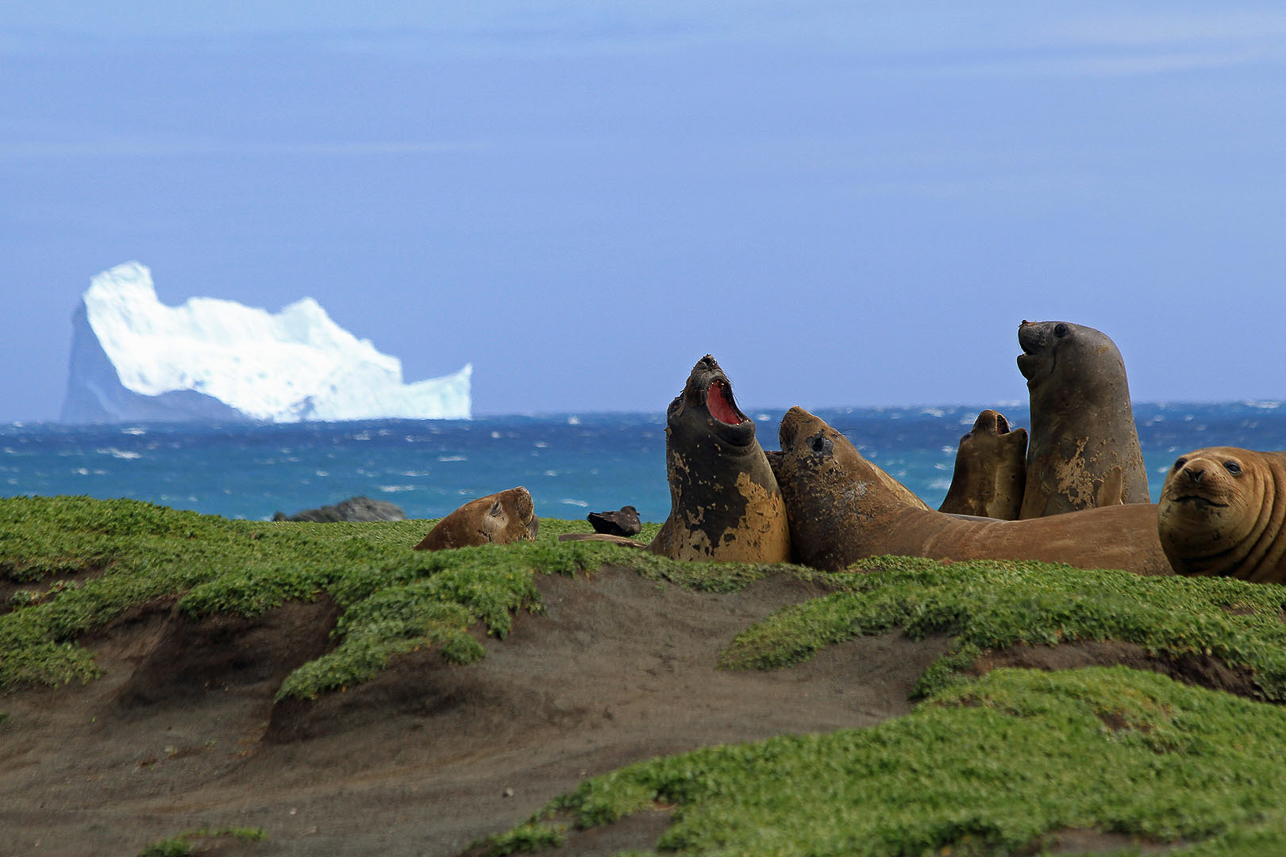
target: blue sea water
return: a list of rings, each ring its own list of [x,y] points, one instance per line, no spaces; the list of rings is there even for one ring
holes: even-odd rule
[[[663,521],[670,508],[664,456],[664,413],[481,417],[468,421],[382,421],[280,425],[197,426],[176,424],[101,426],[18,424],[0,426],[0,495],[87,495],[100,498],[127,497],[231,518],[268,519],[279,509],[287,514],[361,495],[396,503],[412,518],[438,518],[472,498],[522,484],[532,492],[539,516],[575,519],[632,503],[645,521]],[[851,438],[866,455],[936,507],[949,487],[958,440],[971,426],[980,407],[947,407],[819,409],[816,413]],[[1226,445],[1265,450],[1286,449],[1286,408],[1276,401],[1212,404],[1135,404],[1135,414],[1155,501],[1167,468],[1177,455],[1200,446]],[[775,449],[782,409],[749,411],[764,449]],[[998,407],[1014,425],[1028,426],[1026,404]]]

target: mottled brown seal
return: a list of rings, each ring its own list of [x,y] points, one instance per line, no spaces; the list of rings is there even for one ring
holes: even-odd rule
[[[754,422],[737,407],[730,382],[713,357],[708,354],[695,364],[681,393],[671,403],[667,411],[666,442],[667,475],[671,494],[671,511],[654,539],[647,545],[619,537],[602,534],[568,534],[559,539],[605,541],[647,548],[650,552],[680,560],[782,562],[790,560],[789,532],[783,499],[766,455],[756,439]]]
[[[799,408],[792,408],[782,420],[778,479],[787,507],[793,548],[798,562],[824,570],[839,571],[861,558],[889,554],[949,560],[996,559],[1060,562],[1083,568],[1117,568],[1145,574],[1170,574],[1170,568],[1156,535],[1156,506],[1138,504],[1091,509],[1045,518],[1011,521],[946,514],[908,504],[886,487],[888,477],[861,455],[850,441],[819,418]]]
[[[538,521],[531,496],[525,487],[520,486],[470,501],[447,515],[415,546],[415,550],[438,550],[490,544],[506,544],[518,541],[534,541],[538,530]]]
[[[1111,339],[1096,329],[1064,322],[1022,322],[1017,335],[1023,353],[1016,360],[1029,388],[1031,428],[1021,518],[1033,518],[1100,506],[1150,502],[1147,476],[1134,420],[1123,359]]]
[[[1229,447],[1212,447],[1192,451],[1177,459],[1162,488],[1159,505],[1158,528],[1161,544],[1175,571],[1185,575],[1229,576],[1254,582],[1285,583],[1286,575],[1286,452],[1261,452]]]
[[[1004,415],[990,409],[983,409],[979,414],[971,430],[962,437],[958,446],[952,482],[939,511],[1008,520],[1018,519],[1021,508],[1026,480],[1027,431],[1022,428],[1011,428]]]
[[[712,356],[706,355],[694,365],[683,391],[671,403],[667,411],[666,444],[667,475],[671,494],[671,512],[647,550],[675,559],[690,560],[777,562],[790,560],[789,532],[783,498],[766,456],[757,439],[753,421],[737,406],[729,379]]]

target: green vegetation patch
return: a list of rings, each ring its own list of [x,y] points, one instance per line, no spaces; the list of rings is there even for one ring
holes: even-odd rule
[[[1219,578],[1144,577],[1120,571],[1075,569],[1068,566],[1012,562],[964,562],[947,565],[924,559],[881,557],[853,567],[858,573],[827,578],[845,590],[782,610],[738,636],[722,655],[723,667],[772,669],[804,661],[826,645],[898,629],[916,639],[945,634],[953,638],[950,651],[926,670],[914,692],[924,696],[953,682],[987,649],[1004,649],[1017,644],[1048,645],[1078,641],[1114,640],[1136,643],[1155,656],[1214,655],[1230,666],[1249,668],[1264,699],[1286,701],[1286,588]]]
[[[227,827],[223,828],[206,828],[184,832],[175,837],[152,843],[141,851],[139,857],[184,857],[193,853],[194,844],[205,844],[222,839],[233,839],[244,842],[254,842],[263,841],[268,838],[266,832],[261,828],[244,828]]]
[[[133,607],[166,600],[194,619],[219,613],[256,616],[292,600],[309,601],[326,595],[340,607],[335,650],[290,675],[280,693],[307,698],[370,678],[399,653],[435,645],[448,660],[466,664],[484,653],[471,631],[477,625],[499,638],[509,633],[515,611],[540,609],[534,573],[572,574],[641,555],[641,551],[593,542],[557,543],[558,532],[589,529],[588,525],[553,521],[535,542],[437,552],[411,551],[434,521],[317,524],[234,521],[128,500],[101,501],[82,497],[0,498],[0,577],[33,587],[17,589],[0,611],[0,691],[31,684],[55,684],[93,679],[97,673],[91,653],[77,642],[81,636],[104,627]],[[93,572],[81,581],[59,576]]]
[[[1173,853],[1219,855],[1286,853],[1286,814],[1278,797],[1286,783],[1286,713],[1276,706],[1185,685],[1155,674],[1114,667],[1049,673],[1026,670],[997,670],[974,683],[941,691],[905,717],[870,728],[817,735],[779,737],[756,743],[705,748],[686,754],[644,761],[584,782],[577,790],[554,800],[520,828],[490,840],[492,853],[511,853],[508,843],[531,848],[560,841],[555,819],[568,818],[578,829],[599,826],[658,805],[672,806],[674,822],[654,846],[660,852],[715,854],[834,855],[980,855],[1029,853],[1051,844],[1058,831],[1076,829],[1120,833],[1147,842],[1183,842]]]

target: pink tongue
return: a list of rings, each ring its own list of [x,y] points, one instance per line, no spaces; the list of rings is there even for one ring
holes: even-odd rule
[[[712,416],[721,422],[737,426],[741,422],[740,418],[732,408],[725,397],[723,385],[717,382],[712,384],[707,391],[707,407]]]

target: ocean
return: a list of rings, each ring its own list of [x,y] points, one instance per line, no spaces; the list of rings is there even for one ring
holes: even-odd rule
[[[0,426],[0,495],[86,495],[99,498],[125,497],[231,518],[270,519],[277,510],[289,514],[361,495],[393,502],[412,518],[437,518],[470,499],[522,484],[532,491],[538,515],[577,520],[589,513],[634,505],[644,521],[662,522],[670,507],[664,455],[664,412],[651,413],[596,413],[531,416],[484,416],[465,421],[377,421],[275,425],[140,424],[88,426],[31,423]],[[970,429],[981,406],[818,409],[816,413],[853,440],[861,451],[936,508],[949,488],[959,437]],[[1264,450],[1286,449],[1286,407],[1277,401],[1209,404],[1135,403],[1135,415],[1155,501],[1167,469],[1179,454],[1203,446],[1225,445]],[[784,409],[748,410],[764,449],[778,449],[777,428]],[[994,405],[1016,426],[1029,426],[1026,404]]]

